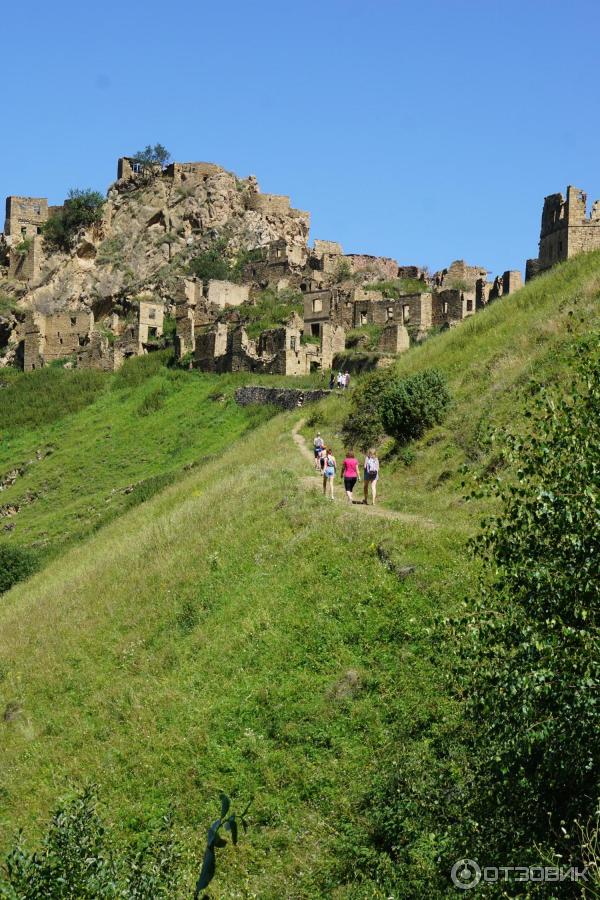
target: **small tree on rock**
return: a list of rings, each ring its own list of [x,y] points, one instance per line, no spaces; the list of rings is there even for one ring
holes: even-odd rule
[[[138,166],[141,174],[146,177],[151,176],[162,170],[168,163],[171,157],[170,152],[162,145],[158,143],[153,146],[148,144],[143,150],[137,152],[132,158],[133,162]]]

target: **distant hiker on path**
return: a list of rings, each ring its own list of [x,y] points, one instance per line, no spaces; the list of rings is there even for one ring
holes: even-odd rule
[[[335,386],[335,376],[333,370],[331,370],[329,382],[329,390],[333,390]]]
[[[354,454],[354,450],[348,450],[342,464],[342,477],[344,482],[344,486],[348,500],[351,504],[353,503],[352,492],[356,484],[357,480],[360,480],[358,471],[359,463]]]
[[[369,484],[371,487],[372,502],[374,506],[376,502],[378,475],[379,477],[379,461],[375,450],[370,449],[367,454],[364,464],[364,504],[368,505],[368,494]]]
[[[319,468],[319,458],[324,445],[323,439],[318,431],[313,443],[314,445],[314,454],[315,468],[318,472]]]
[[[334,482],[337,466],[335,458],[332,452],[331,448],[327,448],[325,453],[324,460],[323,487],[323,491],[324,495],[327,495],[327,487],[329,484],[330,494],[330,499],[334,500]]]
[[[342,372],[338,370],[337,381],[337,386],[339,389],[343,389],[345,384],[344,380],[344,376]]]
[[[350,375],[348,371],[347,370],[344,374],[344,388],[348,390],[350,383]]]

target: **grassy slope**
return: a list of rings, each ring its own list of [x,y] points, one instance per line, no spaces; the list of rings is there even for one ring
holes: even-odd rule
[[[201,464],[272,414],[268,409],[238,407],[231,398],[235,387],[243,379],[233,376],[222,378],[157,366],[159,355],[136,361],[116,376],[44,370],[25,376],[3,375],[10,385],[0,393],[3,404],[0,414],[0,478],[17,467],[26,466],[24,474],[11,486],[0,492],[0,505],[22,505],[17,516],[0,518],[0,542],[14,542],[52,554],[91,532],[170,481],[180,477],[184,469]],[[11,532],[2,530],[7,523],[15,526]]]
[[[289,432],[298,414],[278,415],[223,454],[49,564],[45,571],[3,597],[0,606],[0,708],[17,701],[22,711],[9,723],[0,723],[0,831],[5,842],[16,824],[38,824],[67,784],[95,777],[112,818],[125,830],[136,830],[145,816],[173,801],[183,836],[191,850],[215,810],[214,795],[221,787],[241,799],[255,795],[253,828],[235,853],[223,852],[216,881],[216,895],[270,897],[377,896],[375,888],[338,887],[331,847],[347,821],[360,825],[362,791],[392,747],[418,740],[419,726],[446,703],[428,659],[426,625],[437,611],[450,609],[474,583],[475,566],[464,554],[464,541],[475,530],[481,510],[460,501],[461,463],[485,464],[487,450],[480,443],[487,423],[517,420],[531,376],[558,378],[565,363],[570,309],[597,321],[600,253],[570,262],[450,333],[435,338],[400,361],[403,373],[434,364],[447,372],[456,401],[448,421],[418,444],[414,463],[389,462],[383,469],[382,496],[389,507],[425,514],[438,523],[434,531],[331,504],[302,488],[306,465],[293,446]],[[400,584],[380,563],[373,545],[383,542],[397,562],[417,564],[416,574]],[[323,404],[314,416],[334,439],[347,399]],[[349,670],[360,673],[360,690],[344,698],[340,689]]]

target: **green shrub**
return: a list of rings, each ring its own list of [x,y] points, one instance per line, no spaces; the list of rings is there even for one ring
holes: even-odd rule
[[[384,435],[384,430],[380,407],[382,397],[387,389],[391,376],[384,370],[374,372],[367,376],[353,395],[352,409],[342,428],[343,439],[346,446],[354,446],[365,451],[379,443]]]
[[[421,437],[427,429],[441,422],[450,400],[445,378],[439,371],[431,369],[393,382],[387,389],[381,399],[380,406],[381,419],[385,432],[402,444]]]
[[[76,237],[80,230],[101,223],[105,199],[100,193],[92,190],[84,190],[72,189],[63,207],[55,212],[46,222],[43,226],[44,243],[49,251],[60,251],[69,252],[72,248]]]
[[[212,279],[223,280],[230,280],[231,272],[231,268],[230,263],[226,255],[227,247],[227,241],[223,238],[214,243],[211,247],[191,260],[189,264],[189,273],[202,280],[208,280]]]
[[[0,593],[7,591],[15,584],[32,574],[38,568],[38,562],[37,557],[33,552],[17,546],[0,545]]]
[[[16,900],[38,900],[106,900],[118,897],[134,900],[145,898],[172,898],[178,885],[176,875],[181,855],[174,839],[171,819],[167,816],[134,845],[120,845],[99,816],[94,789],[88,788],[76,797],[65,802],[57,809],[38,849],[30,852],[20,835],[0,867],[0,896]]]
[[[554,849],[566,861],[578,859],[581,848],[574,826],[577,821],[584,826],[596,815],[600,798],[600,583],[598,579],[600,468],[600,342],[598,335],[584,343],[579,369],[565,392],[540,393],[529,410],[530,426],[526,438],[511,434],[503,438],[507,474],[486,487],[500,504],[500,513],[488,520],[475,546],[486,567],[480,591],[467,617],[449,623],[451,640],[460,649],[455,671],[456,689],[464,699],[474,782],[464,820],[473,822],[472,849],[526,859],[536,845]]]

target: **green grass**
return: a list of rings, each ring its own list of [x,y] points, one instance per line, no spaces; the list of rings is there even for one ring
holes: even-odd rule
[[[365,351],[377,351],[379,340],[383,331],[383,326],[374,324],[368,324],[349,330],[346,334],[346,349],[352,349],[356,348]]]
[[[397,299],[401,296],[410,294],[421,293],[428,290],[427,284],[419,279],[413,279],[406,278],[402,279],[393,279],[385,281],[376,281],[365,285],[365,290],[370,291],[382,291],[385,297],[389,297]]]
[[[448,332],[406,352],[395,365],[402,375],[435,366],[447,374],[454,400],[447,420],[414,445],[414,460],[384,452],[380,488],[383,507],[433,520],[433,530],[411,520],[370,516],[361,508],[328,503],[303,487],[311,466],[297,452],[289,433],[299,412],[277,415],[259,425],[228,404],[236,379],[133,367],[110,379],[89,404],[33,431],[19,426],[2,446],[4,468],[53,443],[56,451],[27,469],[32,489],[48,484],[55,499],[44,509],[42,497],[18,514],[30,539],[48,531],[56,554],[63,534],[74,541],[76,515],[105,502],[111,485],[165,476],[204,456],[213,455],[160,492],[48,562],[44,570],[0,598],[0,843],[5,847],[19,825],[33,837],[65,788],[95,779],[110,820],[127,834],[143,830],[145,821],[172,804],[185,850],[180,895],[188,897],[203,833],[213,816],[221,788],[241,802],[254,796],[251,830],[236,849],[221,853],[213,893],[220,897],[367,898],[384,896],[373,882],[360,883],[371,812],[364,803],[369,786],[397,752],[416,753],[428,722],[453,711],[443,691],[443,670],[432,662],[427,628],[436,614],[453,611],[475,585],[477,567],[464,550],[486,507],[462,500],[463,465],[480,470],[494,462],[484,436],[492,425],[523,427],[522,413],[533,381],[559,381],[579,335],[598,324],[600,253],[571,261]],[[339,457],[343,449],[338,435],[351,398],[343,394],[306,410],[308,439],[318,427]],[[414,573],[401,582],[379,560],[380,543],[398,565],[416,565]],[[17,703],[18,714],[3,723],[2,709]]]
[[[279,327],[289,320],[290,317],[294,312],[302,316],[303,310],[303,302],[300,295],[292,291],[276,292],[270,289],[266,289],[257,296],[254,304],[245,304],[237,309],[240,314],[245,325],[246,332],[251,339],[256,339],[263,330]]]

